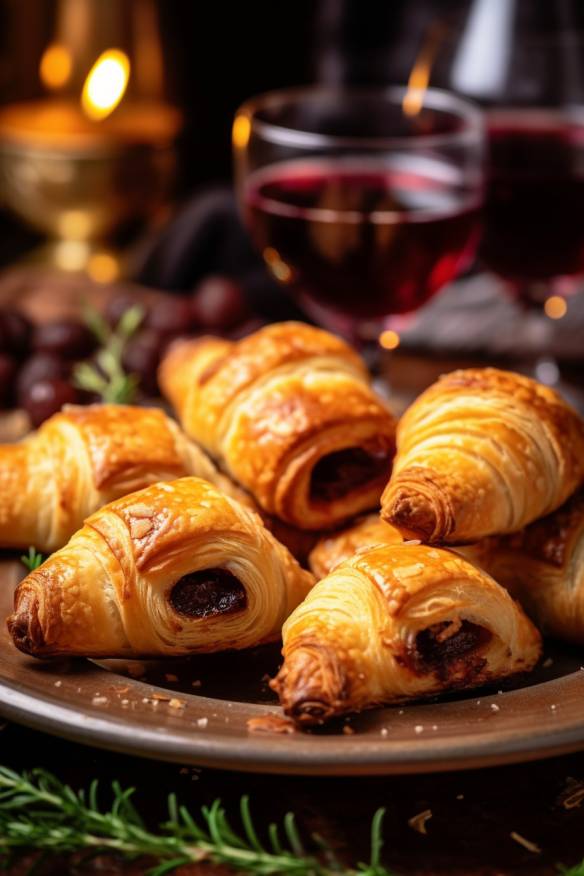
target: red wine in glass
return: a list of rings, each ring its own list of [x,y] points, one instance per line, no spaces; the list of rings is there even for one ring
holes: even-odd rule
[[[584,120],[572,120],[560,112],[541,110],[517,110],[492,114],[489,121],[489,154],[481,256],[489,268],[512,283],[518,294],[528,299],[533,299],[533,283],[584,274]]]
[[[473,256],[479,236],[479,195],[476,190],[471,194],[462,184],[460,171],[450,162],[423,155],[409,155],[405,152],[378,158],[345,155],[293,160],[269,165],[249,175],[242,195],[246,221],[254,241],[276,278],[295,287],[305,300],[313,301],[326,310],[363,320],[414,311],[460,273]]]

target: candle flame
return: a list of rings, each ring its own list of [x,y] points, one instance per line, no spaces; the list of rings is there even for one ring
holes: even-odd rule
[[[52,90],[57,90],[63,87],[68,81],[70,77],[72,69],[72,61],[71,54],[65,46],[56,43],[52,43],[46,48],[42,55],[39,67],[39,75],[42,83],[48,88]]]
[[[443,26],[439,23],[431,27],[426,39],[417,57],[408,80],[407,90],[402,103],[402,108],[405,115],[412,117],[418,115],[423,106],[425,96],[429,83],[432,68],[443,33]]]
[[[237,115],[234,121],[232,131],[232,141],[235,148],[240,149],[246,148],[251,134],[251,123],[248,115],[242,113],[242,114]]]
[[[82,108],[88,117],[94,120],[101,120],[106,118],[118,105],[122,99],[127,87],[130,73],[130,63],[128,57],[123,51],[116,49],[109,49],[100,55],[90,71],[84,83],[81,99]]]

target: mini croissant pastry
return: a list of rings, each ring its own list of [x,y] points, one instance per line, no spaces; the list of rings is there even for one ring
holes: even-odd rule
[[[355,523],[336,532],[323,536],[313,548],[308,557],[309,567],[318,580],[323,578],[342,562],[350,558],[357,550],[375,545],[403,543],[403,537],[399,531],[381,519],[378,514],[371,514],[363,517]]]
[[[459,544],[474,541],[488,535],[516,532],[534,520],[555,510],[574,492],[584,479],[584,423],[577,413],[553,390],[519,374],[487,368],[458,371],[446,375],[422,394],[406,412],[399,425],[397,442],[398,448],[392,476],[382,496],[382,517],[409,538],[418,538],[427,543]]]
[[[519,600],[527,612],[544,632],[557,638],[581,645],[584,645],[584,491],[580,491],[553,514],[535,522],[520,533],[500,539],[489,539],[486,544],[477,546],[477,561]]]
[[[314,580],[268,532],[257,515],[199,478],[185,478],[168,483],[159,483],[108,504],[88,519],[68,543],[22,581],[16,591],[14,612],[7,621],[14,643],[19,649],[34,656],[140,657],[240,649],[279,638],[283,621],[305,596]]]
[[[217,471],[213,463],[180,429],[177,424],[159,409],[104,404],[80,407],[68,406],[45,422],[40,429],[16,445],[0,445],[0,547],[22,548],[32,544],[45,553],[62,546],[81,525],[86,517],[108,502],[160,480],[170,480],[186,475],[203,477],[231,495],[243,499],[244,493]]]
[[[452,552],[420,545],[397,544],[363,549],[317,584],[284,625],[284,664],[273,684],[286,713],[302,726],[321,724],[334,717],[383,704],[481,685],[532,668],[541,654],[540,635],[505,589],[486,574]]]
[[[376,505],[389,473],[394,449],[395,419],[380,398],[372,392],[364,363],[350,347],[331,334],[305,324],[291,322],[271,325],[235,343],[210,337],[174,345],[161,364],[159,382],[164,395],[172,403],[186,432],[201,444],[230,476],[247,489],[265,511],[301,529],[315,530],[328,528]]]

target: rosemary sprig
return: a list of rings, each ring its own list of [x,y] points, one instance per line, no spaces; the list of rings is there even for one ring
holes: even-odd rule
[[[584,876],[584,860],[573,867],[569,868],[561,868],[559,872],[560,872],[561,876]]]
[[[209,807],[202,807],[199,821],[195,821],[187,808],[178,804],[175,795],[168,797],[169,817],[156,834],[147,828],[132,802],[133,788],[123,789],[117,781],[112,784],[113,802],[109,808],[102,808],[98,796],[97,781],[92,782],[88,791],[75,792],[49,772],[39,769],[20,774],[0,766],[0,855],[10,858],[18,849],[34,849],[47,853],[87,853],[110,852],[129,859],[147,855],[159,861],[150,871],[150,876],[162,876],[182,865],[205,860],[258,876],[331,876],[341,874],[349,876],[392,876],[380,861],[384,809],[377,810],[372,822],[370,862],[351,869],[344,868],[329,849],[320,840],[320,854],[311,854],[306,851],[292,813],[286,815],[281,826],[270,824],[265,841],[261,840],[253,822],[247,797],[242,798],[240,806],[241,832],[233,830],[219,799]]]
[[[42,553],[38,552],[34,546],[29,546],[28,553],[20,557],[21,561],[26,568],[31,572],[38,568],[43,563],[45,559]]]
[[[73,380],[76,387],[96,394],[106,403],[121,404],[130,403],[134,400],[139,381],[136,375],[126,373],[122,365],[122,356],[126,343],[143,321],[144,311],[140,305],[134,305],[126,310],[113,331],[99,312],[87,306],[84,311],[85,322],[100,343],[100,349],[96,355],[94,363],[83,362],[76,366],[73,373]]]

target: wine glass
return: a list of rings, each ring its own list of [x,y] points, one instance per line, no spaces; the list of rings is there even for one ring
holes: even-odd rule
[[[523,0],[505,4],[476,0],[471,5],[464,27],[444,47],[430,79],[477,101],[485,109],[488,146],[483,235],[479,255],[485,266],[504,280],[509,291],[525,306],[542,308],[550,319],[560,319],[568,312],[570,296],[581,289],[584,272],[584,43],[574,28],[576,5],[565,2],[552,4]],[[556,364],[543,350],[534,370],[543,382],[555,383],[560,375]]]
[[[309,316],[361,343],[378,337],[389,316],[414,312],[457,275],[472,259],[479,237],[482,194],[484,133],[481,114],[472,103],[441,90],[400,87],[357,89],[304,88],[267,93],[244,104],[236,115],[233,132],[237,192],[242,214],[253,241],[273,276],[292,292]]]

